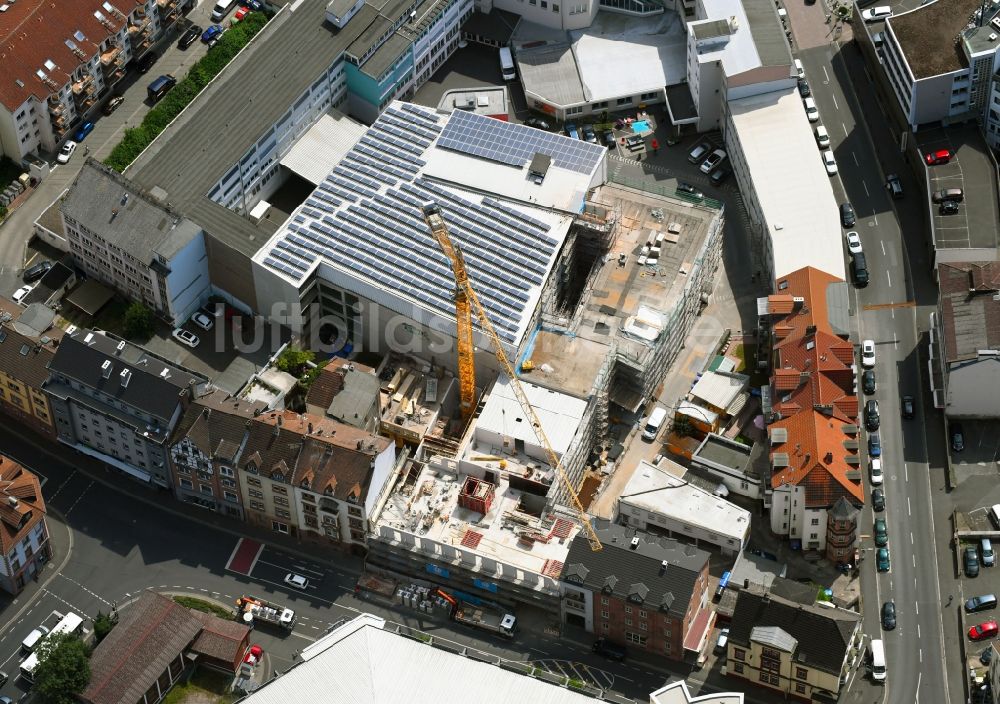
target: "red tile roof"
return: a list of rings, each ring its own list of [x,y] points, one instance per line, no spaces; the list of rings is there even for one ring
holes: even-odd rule
[[[11,459],[0,456],[0,547],[5,555],[15,546],[44,518],[46,510],[40,484],[36,476]]]
[[[772,488],[776,489],[786,484],[804,485],[807,507],[831,506],[843,496],[856,505],[865,503],[861,483],[848,478],[848,472],[858,472],[857,467],[847,463],[846,457],[858,453],[844,448],[844,442],[848,437],[843,431],[844,422],[816,411],[805,411],[773,423],[771,428],[787,428],[788,441],[771,446],[772,453],[787,453],[789,462],[789,467],[775,469],[771,479]]]
[[[32,95],[41,101],[66,84],[77,67],[98,53],[101,43],[121,30],[129,13],[135,9],[135,4],[120,0],[22,0],[15,2],[6,1],[7,10],[0,14],[0,64],[3,68],[0,80],[0,101],[13,113]],[[40,70],[55,83],[47,85],[38,74]],[[110,12],[104,8],[105,3],[117,8],[121,14]],[[94,13],[100,13],[107,24],[102,23]],[[75,53],[67,42],[71,42],[79,53]]]

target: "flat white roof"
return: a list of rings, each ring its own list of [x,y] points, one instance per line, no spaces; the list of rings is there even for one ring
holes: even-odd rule
[[[744,375],[719,374],[711,371],[706,371],[692,388],[690,394],[718,408],[726,409],[748,385],[750,379]]]
[[[726,75],[731,77],[760,66],[761,62],[742,3],[731,0],[702,0],[707,18],[704,22],[713,22],[732,18],[736,20],[737,30],[728,35],[728,40],[718,42],[715,50],[703,51],[698,54],[700,64],[715,61],[721,61]]]
[[[583,417],[587,404],[585,400],[535,385],[521,379],[520,384],[539,419],[543,430],[554,450],[561,456],[568,450]],[[495,433],[522,441],[529,446],[541,446],[510,385],[510,379],[502,374],[497,380],[476,423],[476,429]]]
[[[364,125],[341,113],[334,111],[322,116],[298,141],[279,163],[314,185],[321,184],[333,168],[365,133],[367,129]]]
[[[396,704],[403,702],[446,704],[507,704],[513,701],[522,701],[534,704],[595,704],[598,700],[565,687],[556,685],[386,630],[385,621],[371,614],[361,614],[306,647],[302,653],[303,662],[266,683],[243,700],[247,704],[287,704],[291,702],[352,702],[368,704]]]
[[[807,119],[797,89],[790,89],[729,101],[735,132],[733,138],[738,141],[745,158],[772,242],[775,278],[779,278],[804,267],[811,266],[846,280],[845,255],[837,203],[811,125]]]
[[[749,531],[751,515],[749,511],[689,483],[670,472],[683,475],[685,469],[666,459],[661,461],[665,469],[659,468],[646,461],[641,462],[621,494],[619,501],[667,517],[740,541],[746,537]]]
[[[685,682],[681,680],[664,686],[660,689],[650,693],[650,704],[744,704],[744,694],[735,692],[725,693],[715,693],[696,696],[692,696]]]

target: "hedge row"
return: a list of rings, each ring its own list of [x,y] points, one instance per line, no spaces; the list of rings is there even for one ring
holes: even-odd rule
[[[224,33],[217,44],[191,68],[186,77],[182,80],[148,112],[139,126],[127,129],[122,140],[103,162],[120,173],[136,159],[139,155],[201,91],[267,23],[268,17],[262,12],[252,12]]]

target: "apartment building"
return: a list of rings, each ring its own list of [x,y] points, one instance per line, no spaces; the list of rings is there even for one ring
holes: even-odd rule
[[[207,382],[205,378],[171,364],[145,350],[102,332],[81,330],[64,336],[48,367],[49,375],[44,387],[55,423],[58,440],[139,480],[166,488],[170,488],[169,441],[175,427],[193,398],[203,395]]]
[[[262,402],[251,403],[233,398],[221,391],[216,390],[199,398],[187,408],[172,437],[169,451],[172,486],[178,499],[241,519],[245,517],[240,479],[237,463],[249,435],[249,421],[267,408]]]
[[[56,434],[52,413],[43,387],[48,375],[48,366],[54,355],[62,331],[57,328],[50,329],[45,335],[23,334],[30,329],[23,325],[17,325],[14,314],[21,312],[15,305],[0,303],[0,410],[16,421],[26,425],[40,434],[54,438]],[[10,307],[14,312],[2,309]]]
[[[0,456],[0,547],[3,557],[0,561],[0,587],[12,595],[20,593],[27,581],[35,577],[42,566],[52,555],[45,518],[46,510],[39,480],[36,476],[8,457]]]
[[[5,3],[0,18],[0,59],[4,67],[5,80],[0,88],[0,151],[17,163],[30,154],[56,151],[61,143],[71,137],[73,129],[90,117],[124,76],[128,64],[148,51],[168,27],[180,16],[184,6],[193,4],[193,0],[143,0],[128,2],[121,0],[76,0],[58,3],[44,0],[22,0]]]
[[[696,657],[710,628],[712,611],[709,607],[708,575],[709,553],[693,546],[599,520],[594,526],[604,549],[596,552],[592,550],[586,535],[581,533],[572,541],[560,576],[562,596],[561,605],[562,620],[627,647],[674,660]]]
[[[739,592],[732,618],[725,659],[727,675],[743,679],[767,690],[802,701],[837,700],[859,658],[864,635],[861,629],[861,617],[857,612],[838,608],[831,609],[794,602],[765,591],[754,589],[744,589]]]
[[[74,182],[60,200],[59,210],[67,245],[78,266],[91,277],[107,284],[133,300],[142,301],[159,315],[178,324],[187,319],[207,298],[211,292],[204,235],[201,228],[118,173],[93,159],[88,159]]]
[[[380,381],[373,368],[335,356],[322,368],[311,383],[305,399],[307,413],[329,417],[342,423],[373,432],[378,432],[380,410],[379,397]]]

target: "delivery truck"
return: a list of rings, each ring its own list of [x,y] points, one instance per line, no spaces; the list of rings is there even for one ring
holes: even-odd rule
[[[294,627],[296,616],[293,610],[263,599],[250,596],[242,596],[237,600],[236,619],[241,622],[253,627],[262,623],[272,625],[290,631]]]
[[[501,635],[508,638],[513,638],[517,625],[517,621],[514,615],[484,604],[475,605],[458,599],[441,589],[436,589],[436,594],[447,601],[451,606],[451,617],[457,622]]]

